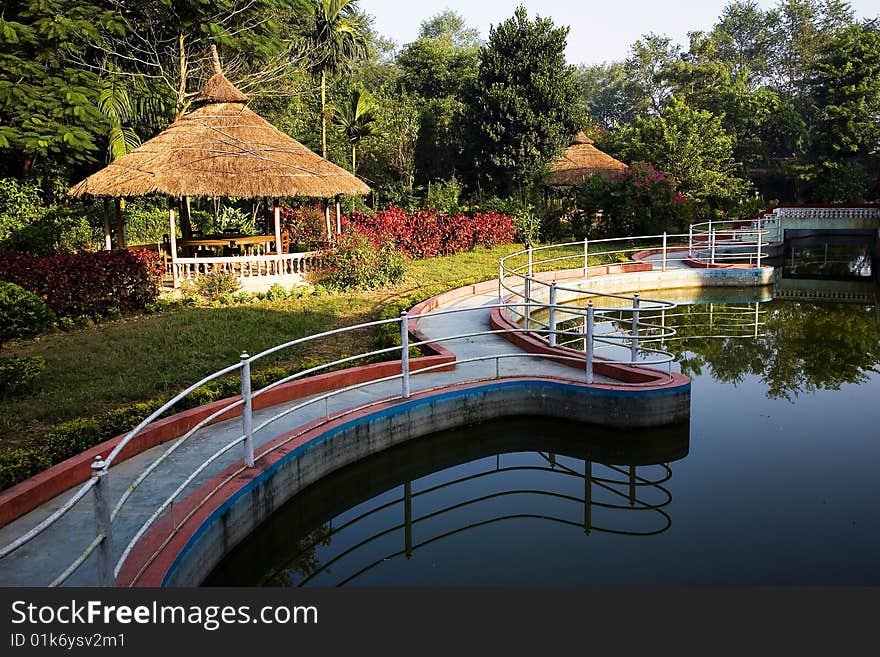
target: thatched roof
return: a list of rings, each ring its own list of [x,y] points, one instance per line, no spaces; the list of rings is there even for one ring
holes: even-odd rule
[[[566,186],[581,185],[586,178],[596,172],[608,173],[625,169],[627,165],[617,160],[596,148],[590,138],[583,132],[579,132],[572,141],[570,146],[566,148],[561,157],[551,165],[551,172],[547,179],[550,185]]]
[[[240,197],[244,198],[301,196],[329,198],[340,194],[360,195],[369,193],[370,188],[355,176],[318,155],[294,139],[281,132],[247,107],[248,98],[225,78],[215,56],[215,72],[196,99],[204,103],[128,154],[113,161],[108,166],[77,184],[69,192],[71,196],[94,196],[127,197],[155,193],[173,196]]]

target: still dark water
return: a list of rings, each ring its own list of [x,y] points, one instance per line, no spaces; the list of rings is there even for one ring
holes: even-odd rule
[[[775,292],[789,295],[771,300],[775,290],[728,290],[711,297],[696,297],[667,319],[682,336],[664,345],[676,354],[676,367],[693,378],[690,425],[628,433],[528,416],[434,435],[374,457],[322,481],[291,501],[219,566],[206,585],[340,586],[836,585],[880,585],[880,387],[880,317],[859,251],[832,244],[832,258],[821,243],[785,264],[796,285],[783,281]],[[834,297],[846,293],[847,304],[805,300],[813,296]],[[834,271],[829,278],[810,270],[808,261]]]

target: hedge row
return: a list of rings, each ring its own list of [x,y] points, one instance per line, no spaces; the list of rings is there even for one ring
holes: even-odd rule
[[[472,217],[462,214],[452,216],[440,214],[433,210],[415,212],[409,215],[401,208],[393,207],[386,210],[377,212],[375,216],[357,212],[343,218],[343,224],[350,225],[380,243],[390,239],[399,250],[412,258],[426,258],[441,255],[449,255],[472,249],[476,246],[490,247],[513,242],[515,237],[514,219],[510,216],[495,212],[478,212]]]
[[[146,304],[153,302],[158,298],[163,266],[157,253],[149,251],[119,249],[111,251],[88,252],[40,257],[18,252],[0,252],[0,280],[14,283],[44,299],[48,306],[59,315],[69,317],[106,315],[115,311],[126,312],[143,310]]]

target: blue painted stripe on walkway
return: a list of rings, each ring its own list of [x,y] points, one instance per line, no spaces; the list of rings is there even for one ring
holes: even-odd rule
[[[401,415],[421,406],[441,401],[464,397],[475,396],[484,392],[510,388],[526,388],[530,391],[540,388],[553,388],[574,391],[587,396],[616,397],[655,396],[659,394],[670,394],[688,389],[691,385],[690,381],[678,386],[647,390],[629,389],[605,389],[565,383],[555,381],[527,380],[525,381],[505,381],[468,388],[450,390],[421,398],[397,403],[390,407],[359,417],[327,430],[305,443],[292,450],[235,492],[209,516],[204,520],[177,555],[163,578],[162,586],[166,586],[169,579],[188,552],[207,529],[235,504],[240,497],[249,493],[265,480],[272,477],[279,468],[290,460],[303,454],[322,442],[363,423]]]

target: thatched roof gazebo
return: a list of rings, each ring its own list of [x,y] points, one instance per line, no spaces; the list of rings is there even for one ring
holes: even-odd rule
[[[277,198],[299,196],[327,199],[341,195],[365,195],[371,189],[352,174],[315,153],[296,140],[280,131],[247,107],[249,98],[225,78],[215,49],[212,45],[214,73],[195,99],[196,109],[180,117],[159,134],[74,186],[69,193],[73,197],[95,197],[114,198],[159,194],[178,199],[193,197]],[[275,206],[276,250],[280,252],[279,208]],[[174,258],[174,209],[170,210],[172,253]],[[105,245],[109,237],[109,220],[105,215]],[[330,232],[329,206],[325,206],[328,236]],[[187,204],[181,204],[184,213]]]
[[[580,185],[592,174],[598,172],[606,174],[626,169],[627,165],[606,154],[595,147],[592,140],[581,130],[575,137],[559,158],[551,164],[551,171],[547,180],[548,184],[554,186],[575,186]]]

